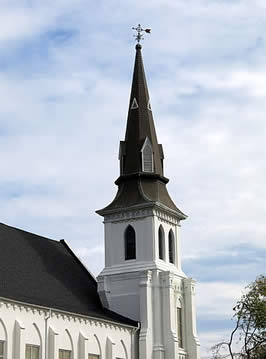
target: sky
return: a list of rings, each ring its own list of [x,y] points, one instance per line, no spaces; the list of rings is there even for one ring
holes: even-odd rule
[[[96,277],[104,265],[102,218],[95,214],[95,210],[103,208],[114,198],[116,191],[115,181],[119,174],[118,152],[119,142],[124,138],[135,51],[132,27],[138,24],[153,30],[145,36],[142,51],[158,139],[163,144],[165,157],[165,175],[170,179],[168,189],[177,206],[188,215],[181,228],[181,244],[183,268],[187,276],[197,279],[197,323],[203,357],[208,357],[210,346],[228,337],[232,326],[232,308],[246,285],[265,272],[266,242],[265,216],[266,212],[266,171],[265,167],[266,99],[266,0],[151,0],[147,1],[89,0],[1,0],[0,5],[0,151],[1,155],[0,186],[0,222],[54,239],[64,239]]]

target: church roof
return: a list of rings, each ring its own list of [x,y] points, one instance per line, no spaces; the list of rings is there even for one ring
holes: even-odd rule
[[[137,44],[131,91],[127,121],[125,140],[120,142],[119,158],[120,160],[120,176],[115,182],[118,186],[118,191],[114,200],[106,207],[97,211],[98,214],[103,215],[132,207],[141,206],[152,206],[157,205],[169,210],[181,220],[186,218],[187,216],[179,210],[171,198],[167,190],[166,185],[169,180],[164,176],[163,169],[163,162],[164,158],[162,145],[158,144],[151,106],[141,52],[141,45]],[[143,149],[147,143],[150,146],[152,155],[149,170],[144,169],[143,160]]]
[[[64,240],[56,241],[0,223],[0,296],[5,298],[30,304],[37,305],[69,312],[132,326],[137,326],[136,322],[113,312],[107,309],[103,308],[97,290],[97,282],[75,255],[68,246]]]

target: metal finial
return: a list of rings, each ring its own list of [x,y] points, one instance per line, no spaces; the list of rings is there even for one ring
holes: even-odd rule
[[[138,25],[135,29],[135,27],[132,27],[132,29],[137,31],[137,34],[132,35],[135,37],[135,38],[138,44],[140,43],[140,41],[144,39],[142,32],[143,34],[143,32],[150,33],[151,33],[151,29],[143,29],[139,23]]]

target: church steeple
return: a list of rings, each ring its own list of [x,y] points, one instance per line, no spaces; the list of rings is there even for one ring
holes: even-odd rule
[[[168,179],[164,177],[163,168],[163,155],[162,146],[158,144],[153,118],[142,58],[140,41],[144,30],[138,24],[136,38],[138,42],[136,46],[136,53],[131,92],[129,103],[125,140],[120,142],[119,158],[120,162],[120,175],[116,182],[118,189],[115,199],[105,208],[97,211],[104,219],[105,255],[105,267],[98,277],[98,292],[105,307],[140,322],[138,349],[138,359],[171,359],[176,358],[199,359],[199,345],[196,332],[196,326],[194,298],[194,282],[186,277],[182,270],[180,248],[180,221],[187,217],[176,206],[170,197],[166,188]]]
[[[120,175],[115,183],[119,188],[116,196],[112,203],[96,213],[104,216],[105,214],[132,207],[147,205],[155,205],[165,207],[174,213],[181,220],[186,218],[186,215],[179,210],[174,203],[167,192],[166,185],[169,180],[164,176],[163,169],[163,161],[164,157],[163,152],[162,145],[158,144],[146,79],[144,69],[141,51],[141,46],[138,42],[136,46],[136,53],[127,122],[125,140],[120,142],[119,156],[120,164]]]
[[[141,45],[137,43],[135,61],[129,106],[125,141],[121,142],[120,146],[121,176],[135,173],[146,172],[154,173],[160,176],[163,176],[163,155],[162,146],[158,144],[152,113],[148,89],[146,81],[141,51]],[[150,147],[150,152],[148,148],[145,153],[145,146]],[[146,162],[150,162],[150,166],[145,166]]]

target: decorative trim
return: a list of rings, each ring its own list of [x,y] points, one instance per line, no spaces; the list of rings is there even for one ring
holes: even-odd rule
[[[140,208],[125,210],[107,215],[104,218],[104,223],[117,222],[123,222],[142,219],[146,217],[152,216],[156,216],[160,222],[165,223],[169,223],[167,224],[178,226],[180,227],[180,220],[173,215],[169,213],[169,212],[154,206],[155,207],[144,208]]]
[[[163,223],[167,223],[173,225],[180,226],[179,222],[180,222],[177,218],[165,211],[160,209],[155,208],[154,212],[157,217],[158,217],[159,221]]]
[[[144,285],[144,287],[149,286],[151,285],[152,275],[152,271],[150,270],[146,270],[148,271],[144,271],[140,273],[140,276],[139,287],[143,287]]]
[[[153,215],[153,209],[151,208],[147,208],[143,209],[138,209],[125,211],[112,214],[105,216],[104,223],[113,222],[121,222],[131,220],[136,220],[144,218]]]
[[[121,340],[121,343],[125,353],[125,359],[128,359],[128,354],[126,346],[123,340]]]
[[[97,326],[102,326],[103,324],[106,328],[115,329],[119,329],[125,331],[131,332],[135,327],[121,323],[117,323],[106,320],[83,316],[82,315],[66,312],[51,308],[52,312],[52,317],[56,317],[57,319],[61,319],[71,321],[69,320],[77,321],[77,320],[81,323]],[[42,315],[47,316],[49,312],[50,308],[42,307],[35,306],[30,304],[20,302],[16,303],[15,301],[10,300],[6,298],[0,297],[0,307],[4,306],[8,309],[12,309],[13,311],[20,310],[21,312],[25,311],[26,312],[30,312],[35,315]]]
[[[94,337],[97,343],[100,355],[100,358],[102,358],[102,350],[99,338],[98,337],[95,333],[94,336]]]
[[[136,109],[139,107],[137,101],[135,97],[133,100],[130,108],[131,110]]]

